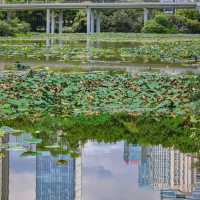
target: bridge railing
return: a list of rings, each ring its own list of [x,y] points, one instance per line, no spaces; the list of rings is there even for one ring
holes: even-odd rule
[[[126,2],[128,3],[133,2],[137,3],[138,2],[162,2],[171,3],[176,1],[180,3],[183,2],[195,2],[199,0],[0,0],[0,3],[9,3],[13,4],[20,3],[82,3],[86,2],[103,3],[115,3]]]
[[[4,4],[6,3],[10,4],[25,3],[82,3],[86,2],[103,3],[121,3],[119,2],[128,3],[133,2],[137,3],[142,2],[149,2],[149,3],[153,2],[170,3],[187,3],[200,2],[200,0],[0,0],[0,4]]]

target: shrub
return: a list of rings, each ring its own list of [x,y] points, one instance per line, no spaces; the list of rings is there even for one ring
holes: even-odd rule
[[[20,21],[20,20],[16,18],[10,21],[9,22],[10,27],[11,25],[11,29],[13,33],[13,34],[22,33],[28,33],[26,32],[30,31],[30,25],[27,23],[23,21]]]
[[[169,18],[166,14],[162,13],[160,13],[156,15],[154,19],[156,22],[164,27],[169,28],[170,28],[174,25],[170,22],[172,21],[169,21]]]
[[[11,25],[7,23],[4,21],[0,20],[0,36],[13,36],[14,35],[14,31],[13,33],[12,29]]]
[[[180,15],[179,16],[187,18],[187,19],[196,20],[200,21],[200,15],[199,11],[195,9],[196,10],[190,9],[180,9],[182,10],[177,10],[176,13],[176,15]]]
[[[86,32],[86,24],[87,24],[86,20],[86,16],[85,12],[81,10],[82,11],[77,12],[75,17],[74,22],[72,26],[72,32]]]
[[[7,21],[0,20],[0,36],[13,36],[17,34],[18,33],[27,33],[30,29],[30,25],[28,23],[21,21],[18,19],[14,19],[9,22],[5,22]]]
[[[190,33],[200,33],[200,22],[196,20],[187,20],[187,24],[188,30]]]
[[[146,22],[142,30],[143,32],[148,33],[168,33],[168,29],[162,25],[158,23],[154,20],[150,20]]]
[[[138,14],[136,10],[125,10],[121,9],[123,10],[114,10],[104,11],[102,15],[102,31],[115,32],[140,32],[142,28],[143,24],[143,22],[142,15],[138,15]]]
[[[169,22],[176,28],[177,32],[181,32],[182,33],[187,32],[187,27],[186,23],[187,19],[185,17],[177,15],[170,15],[168,18]]]
[[[154,18],[146,22],[142,30],[143,32],[150,33],[200,33],[200,22],[197,20],[189,19],[184,16],[181,16],[180,14],[170,15],[169,15],[162,13],[163,14],[157,13]]]

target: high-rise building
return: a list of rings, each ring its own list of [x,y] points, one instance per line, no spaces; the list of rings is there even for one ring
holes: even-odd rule
[[[197,170],[194,166],[197,161],[197,159],[190,155],[184,154],[179,151],[172,148],[164,148],[160,145],[149,147],[141,147],[137,145],[132,145],[125,143],[124,146],[124,160],[128,163],[131,161],[137,161],[139,169],[139,173],[138,182],[140,187],[150,187],[156,190],[160,190],[160,196],[162,200],[166,200],[169,198],[179,198],[179,199],[188,197],[193,198],[198,196],[199,200],[200,200],[200,182],[197,177]]]
[[[43,152],[43,154],[36,157],[36,199],[39,200],[81,200],[81,195],[82,197],[81,190],[81,158],[74,159],[66,155],[63,155],[58,158],[57,157],[53,157],[49,152]],[[67,161],[67,163],[62,165],[58,165],[58,159],[65,160]]]
[[[171,195],[171,197],[177,196],[181,198],[189,195],[194,189],[196,182],[196,170],[193,166],[196,161],[196,159],[189,155],[184,154],[179,151],[172,148],[164,148],[160,145],[145,148],[147,147],[142,148],[141,157],[141,161],[139,167],[139,186],[146,186],[148,185],[153,188],[161,191],[161,199],[164,199]]]
[[[0,163],[1,167],[1,185],[0,183],[1,189],[1,200],[9,200],[9,152],[5,150],[3,150],[4,157],[2,158],[1,159],[1,165]],[[1,143],[8,143],[9,141],[9,137],[7,134],[2,140],[1,138]]]
[[[200,200],[200,174],[199,171],[196,175],[196,185],[194,190],[191,195],[187,197],[187,200]]]

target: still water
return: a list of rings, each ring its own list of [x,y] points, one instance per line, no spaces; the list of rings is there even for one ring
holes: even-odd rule
[[[172,63],[145,61],[143,59],[133,60],[129,54],[129,57],[121,55],[123,49],[129,49],[136,48],[143,45],[141,42],[131,41],[127,42],[113,41],[115,42],[107,41],[94,41],[89,39],[75,40],[67,38],[66,39],[44,38],[39,39],[38,37],[35,39],[27,39],[21,40],[19,39],[13,40],[6,39],[1,41],[0,48],[0,71],[4,70],[8,70],[15,66],[16,63],[20,63],[35,68],[40,68],[42,69],[48,67],[54,70],[63,72],[74,71],[89,71],[122,70],[132,74],[149,71],[154,72],[158,72],[170,74],[193,73],[199,74],[200,70],[199,63],[187,62],[185,64],[178,62]]]
[[[42,135],[43,141],[33,139],[32,134],[22,134],[18,135],[7,134],[1,141],[0,150],[0,190],[1,200],[184,200],[200,200],[200,177],[199,162],[196,154],[185,154],[174,148],[166,148],[161,145],[147,146],[136,144],[130,144],[126,141],[119,140],[115,143],[99,143],[95,140],[89,140],[83,144],[78,145],[76,155],[72,154],[66,145],[58,146],[67,142],[62,138],[54,138],[58,143],[53,143]],[[6,70],[17,61],[33,67],[48,67],[54,70],[57,69],[66,72],[69,67],[76,71],[111,70],[115,69],[123,70],[132,74],[143,71],[153,71],[170,74],[189,73],[200,73],[199,66],[189,64],[183,67],[180,64],[170,65],[158,63],[133,63],[129,60],[125,62],[119,56],[120,48],[131,48],[140,45],[136,42],[132,43],[128,42],[91,42],[86,41],[70,42],[69,41],[42,39],[44,40],[10,41],[1,41],[3,49],[0,58],[0,70]],[[60,60],[60,48],[64,47],[74,49],[74,52],[68,52],[73,55]],[[30,57],[28,50],[30,46],[35,46],[41,49]],[[46,50],[52,46],[54,51],[49,55],[45,53],[42,49]],[[24,45],[27,49],[27,57],[21,49]],[[109,49],[112,53],[108,55],[106,49]],[[8,51],[4,51],[7,46]],[[45,144],[46,148],[40,144]]]
[[[180,200],[184,199],[191,200],[200,200],[200,175],[197,166],[198,161],[195,155],[184,154],[179,151],[172,148],[165,148],[161,145],[151,146],[142,146],[135,144],[129,144],[125,141],[121,141],[114,143],[99,143],[95,141],[89,141],[84,145],[80,145],[77,156],[73,158],[66,154],[54,155],[53,146],[49,147],[50,151],[44,150],[38,147],[40,141],[33,141],[31,134],[23,134],[18,136],[8,135],[2,140],[1,179],[1,199],[5,200],[99,200]]]

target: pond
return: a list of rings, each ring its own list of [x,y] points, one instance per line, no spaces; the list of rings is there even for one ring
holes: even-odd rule
[[[101,35],[87,36],[83,34],[64,34],[60,36],[54,36],[36,35],[13,38],[0,38],[0,48],[1,68],[15,62],[25,63],[32,66],[53,67],[65,67],[82,68],[87,70],[125,68],[132,69],[136,68],[137,72],[141,67],[144,72],[144,70],[164,68],[178,68],[182,67],[196,71],[198,71],[200,58],[200,39],[199,35],[155,35],[133,34],[118,34],[106,33]]]
[[[23,134],[18,136],[8,135],[1,141],[6,149],[2,149],[1,168],[1,189],[2,187],[1,197],[6,200],[13,200],[17,199],[26,200],[26,199],[33,200],[50,200],[78,200],[85,199],[89,200],[118,199],[129,200],[136,199],[145,200],[149,199],[153,200],[174,199],[180,200],[185,199],[189,200],[194,199],[199,199],[200,183],[200,178],[197,155],[193,154],[183,153],[173,148],[167,148],[160,145],[152,145],[147,146],[136,144],[130,144],[126,141],[118,141],[114,143],[93,141],[89,140],[85,144],[78,147],[78,157],[74,157],[60,153],[57,157],[54,150],[56,145],[49,144],[44,141],[50,150],[42,149],[35,138],[33,141],[31,134]],[[68,148],[64,146],[61,148]]]
[[[96,116],[68,118],[52,118],[48,117],[45,119],[26,121],[28,120],[8,121],[3,123],[10,126],[2,126],[0,130],[1,136],[1,170],[2,197],[9,200],[20,199],[35,199],[39,200],[50,199],[54,200],[99,199],[119,199],[130,200],[134,198],[144,200],[150,199],[153,200],[169,199],[178,200],[196,200],[200,198],[199,193],[200,188],[199,137],[199,130],[200,124],[186,128],[185,124],[189,123],[188,119],[183,119],[163,118],[159,121],[150,118],[138,120],[133,119],[128,116],[115,116],[110,117],[108,114],[103,116]],[[137,125],[132,123],[137,120]],[[17,128],[10,128],[12,126]]]
[[[5,200],[132,200],[200,200],[200,70],[200,35],[159,35],[103,33],[89,36],[82,34],[64,34],[57,36],[47,36],[43,34],[34,34],[12,38],[0,38],[0,178],[0,199]]]

